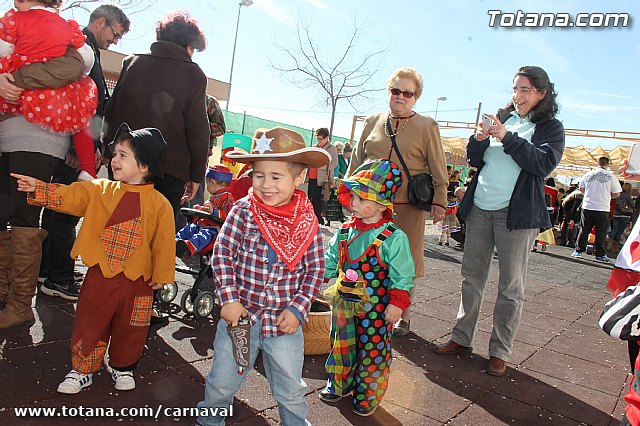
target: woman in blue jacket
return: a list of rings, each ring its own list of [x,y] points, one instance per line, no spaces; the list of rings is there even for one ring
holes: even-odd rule
[[[494,309],[493,328],[489,344],[489,364],[487,370],[489,374],[500,376],[504,374],[521,316],[528,259],[533,241],[540,229],[549,229],[551,225],[544,198],[544,179],[551,174],[561,159],[564,147],[564,127],[555,117],[559,109],[556,100],[557,94],[546,72],[541,67],[525,66],[518,70],[513,80],[512,100],[494,116],[490,116],[494,123],[487,129],[480,128],[470,137],[467,149],[468,163],[478,170],[467,191],[459,210],[467,226],[465,246],[462,265],[462,297],[457,321],[449,341],[436,347],[435,352],[443,354],[470,351],[485,287],[488,280],[494,247],[497,251],[499,268],[498,294]]]

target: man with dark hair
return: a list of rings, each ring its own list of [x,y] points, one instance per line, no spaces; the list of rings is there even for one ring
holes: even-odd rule
[[[77,300],[79,293],[79,285],[75,279],[74,269],[75,261],[69,255],[76,238],[76,226],[79,221],[78,217],[45,209],[42,215],[42,228],[48,230],[48,236],[43,243],[43,254],[40,271],[41,292],[51,296],[58,296],[68,300]],[[91,13],[88,25],[83,29],[83,33],[86,37],[86,44],[90,46],[94,54],[94,64],[88,76],[96,83],[98,91],[98,104],[96,114],[91,124],[91,134],[96,150],[97,165],[99,163],[101,147],[99,135],[106,102],[109,98],[109,94],[100,61],[100,49],[108,49],[112,45],[116,45],[123,36],[129,31],[130,21],[121,9],[113,5],[101,5]],[[79,173],[77,166],[77,158],[71,149],[68,154],[66,163],[61,165],[53,176],[52,183],[70,184],[77,180]]]
[[[582,203],[582,211],[580,223],[580,230],[575,250],[571,255],[580,259],[586,250],[587,238],[594,225],[596,229],[595,238],[595,261],[605,263],[612,263],[606,255],[604,245],[610,220],[609,216],[611,199],[619,197],[622,189],[617,179],[609,169],[609,157],[600,157],[598,161],[598,168],[586,173],[580,183],[580,190],[584,195]]]

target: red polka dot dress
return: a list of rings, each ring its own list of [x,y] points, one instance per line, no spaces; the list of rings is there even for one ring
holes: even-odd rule
[[[23,12],[12,9],[5,14],[0,21],[0,39],[9,44],[15,46],[13,53],[0,59],[0,73],[10,73],[28,64],[45,62],[56,57],[63,56],[69,46],[78,49],[85,45],[85,38],[78,24],[72,20],[67,21],[52,10],[38,7]],[[79,80],[59,88],[47,88],[24,91],[16,103],[11,103],[0,97],[0,112],[16,114],[22,114],[26,120],[54,132],[69,134],[76,133],[88,126],[95,113],[97,105],[97,90],[94,82],[86,75]]]

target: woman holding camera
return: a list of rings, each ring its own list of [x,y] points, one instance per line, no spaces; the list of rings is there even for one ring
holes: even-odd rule
[[[346,174],[349,177],[361,164],[368,160],[379,159],[390,159],[400,166],[405,180],[395,197],[394,208],[397,217],[394,223],[408,235],[412,255],[416,269],[416,279],[424,276],[424,237],[426,212],[417,208],[408,202],[407,191],[408,179],[395,151],[392,146],[391,137],[395,137],[398,147],[411,175],[428,172],[432,175],[435,193],[431,213],[434,223],[440,221],[444,218],[448,180],[445,158],[441,143],[438,125],[432,118],[417,113],[412,110],[423,91],[423,81],[421,76],[414,68],[402,68],[393,72],[387,82],[389,106],[389,112],[372,115],[366,119],[363,132],[353,151],[350,164]],[[394,328],[394,336],[404,336],[409,333],[409,325],[410,307],[404,310],[401,321]],[[412,300],[416,285],[414,285],[409,296]]]
[[[540,229],[549,229],[551,225],[544,198],[544,180],[555,168],[561,159],[564,147],[564,127],[555,117],[558,109],[554,87],[544,69],[527,65],[518,70],[513,80],[512,100],[494,116],[488,126],[480,126],[469,140],[467,155],[470,165],[479,168],[460,206],[460,214],[466,221],[466,238],[462,266],[462,297],[456,324],[449,342],[436,346],[435,351],[442,354],[470,351],[485,287],[487,283],[495,246],[498,254],[499,270],[498,293],[493,316],[493,329],[489,344],[489,363],[487,373],[498,376],[504,375],[521,316],[528,259],[533,241]]]

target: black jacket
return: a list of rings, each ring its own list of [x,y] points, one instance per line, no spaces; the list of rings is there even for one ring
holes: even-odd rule
[[[537,228],[544,229],[552,227],[546,206],[544,196],[544,180],[556,167],[562,158],[564,147],[564,129],[562,123],[554,117],[537,123],[530,143],[513,132],[508,132],[502,140],[505,153],[511,156],[522,169],[516,183],[510,200],[507,221],[508,230]],[[467,146],[467,158],[470,165],[478,169],[464,196],[459,209],[461,218],[466,218],[474,203],[474,196],[477,186],[480,171],[484,165],[483,157],[485,151],[489,145],[489,138],[483,141],[479,141],[472,135]],[[509,117],[507,112],[499,114],[498,118],[503,122]]]
[[[154,127],[159,129],[167,143],[167,148],[163,164],[163,172],[184,182],[203,182],[208,160],[209,139],[211,131],[206,110],[206,94],[207,79],[200,67],[192,61],[188,51],[177,44],[164,41],[157,41],[151,44],[150,53],[133,55],[125,58],[119,78],[105,111],[105,141],[111,141],[120,125],[126,122],[133,129],[148,127]]]

